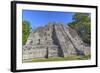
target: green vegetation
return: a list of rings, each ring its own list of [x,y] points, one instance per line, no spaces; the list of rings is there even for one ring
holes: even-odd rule
[[[73,17],[73,22],[69,23],[68,25],[76,30],[84,42],[88,44],[91,44],[91,25],[90,14],[84,13],[76,13]]]
[[[24,46],[30,33],[31,27],[30,28],[30,23],[26,21],[23,21],[22,24],[22,43]]]
[[[61,57],[51,58],[45,58],[37,59],[33,59],[29,61],[24,62],[24,63],[31,62],[42,62],[55,61],[65,61],[78,60],[87,60],[91,58],[91,56],[89,55],[85,56],[75,56],[63,57],[65,58]]]

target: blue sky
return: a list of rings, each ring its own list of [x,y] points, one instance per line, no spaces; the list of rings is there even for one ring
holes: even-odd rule
[[[23,22],[24,20],[29,22],[30,23],[32,28],[35,29],[38,27],[47,25],[50,21],[51,22],[63,23],[67,25],[67,23],[72,22],[72,16],[75,14],[71,12],[62,12],[48,11],[44,11],[30,10],[23,10],[22,16],[23,14],[22,19],[23,17]]]

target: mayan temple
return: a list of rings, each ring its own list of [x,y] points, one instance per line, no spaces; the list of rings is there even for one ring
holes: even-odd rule
[[[53,23],[49,24],[43,27],[38,28],[34,31],[31,31],[31,32],[26,43],[23,47],[23,59],[28,59],[39,58],[43,58],[58,57],[65,57],[73,55],[89,55],[91,53],[90,48],[90,46],[87,46],[86,43],[84,43],[75,30],[70,27],[67,25],[62,24],[58,23]]]

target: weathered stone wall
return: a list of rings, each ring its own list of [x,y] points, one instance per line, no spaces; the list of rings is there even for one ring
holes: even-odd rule
[[[58,57],[58,47],[54,45],[46,46],[41,45],[40,47],[40,45],[36,46],[32,46],[31,48],[28,44],[28,46],[24,46],[23,49],[23,59],[28,59],[39,58],[43,58],[54,57]],[[28,47],[28,48],[27,49],[27,47]]]
[[[46,54],[46,47],[44,46],[31,46],[33,47],[26,46],[29,48],[25,48],[24,46],[23,51],[23,59],[27,59],[38,58],[45,58]]]
[[[57,57],[66,57],[72,55],[87,55],[91,54],[90,50],[90,46],[86,46],[84,42],[82,40],[78,35],[76,31],[68,26],[66,26],[62,24],[58,23],[60,24],[52,23],[54,24],[45,25],[47,26],[39,28],[36,30],[31,32],[28,39],[26,43],[27,44],[23,46],[23,59],[41,58]]]

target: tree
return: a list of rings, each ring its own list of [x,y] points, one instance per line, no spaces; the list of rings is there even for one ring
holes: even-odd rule
[[[23,21],[22,24],[22,43],[24,46],[30,33],[31,27],[29,22],[27,21]]]
[[[68,25],[76,30],[82,39],[85,43],[90,44],[91,42],[91,25],[90,14],[88,13],[75,13],[75,15],[73,17],[73,21],[70,23]]]

